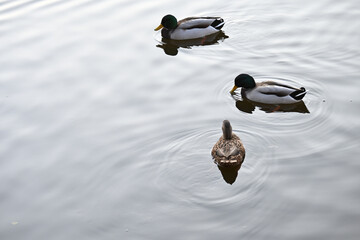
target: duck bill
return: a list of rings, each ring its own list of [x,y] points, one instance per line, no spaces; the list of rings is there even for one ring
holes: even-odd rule
[[[239,87],[235,86],[234,86],[230,92],[231,94],[235,93],[233,92]]]
[[[154,31],[157,31],[163,28],[163,25],[161,24],[156,28],[155,27]]]

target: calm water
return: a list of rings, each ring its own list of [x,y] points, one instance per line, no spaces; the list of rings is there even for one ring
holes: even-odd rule
[[[207,1],[205,5],[203,1],[72,1],[68,0],[46,1],[14,0],[0,2],[0,239],[275,239],[360,239],[360,141],[360,2],[356,0],[287,1],[283,0]],[[306,88],[308,92],[303,101],[307,112],[288,109],[278,112],[259,106],[252,106],[252,114],[247,113],[239,94],[234,98],[229,94],[235,76],[245,71],[259,80],[273,80]],[[222,16],[225,20],[224,32],[228,38],[217,39],[213,45],[172,48],[171,56],[165,53],[160,34],[153,31],[166,13],[172,13],[179,18],[190,16]],[[247,155],[234,183],[228,184],[211,158],[210,151],[221,134],[221,122],[228,118],[245,145]]]

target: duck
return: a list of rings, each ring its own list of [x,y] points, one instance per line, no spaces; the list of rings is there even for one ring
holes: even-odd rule
[[[234,86],[230,92],[232,95],[237,88],[241,87],[241,93],[242,97],[251,101],[260,103],[269,104],[292,104],[300,102],[307,93],[306,89],[303,87],[298,88],[279,83],[272,81],[267,81],[256,83],[253,77],[247,74],[243,73],[235,78],[234,82]]]
[[[153,30],[157,31],[162,29],[161,33],[163,38],[167,39],[178,40],[184,40],[200,38],[219,32],[225,23],[223,19],[219,17],[189,17],[178,21],[173,15],[169,14],[162,18],[161,23],[158,27]]]
[[[245,149],[240,139],[237,135],[232,132],[232,127],[229,120],[224,120],[222,126],[222,130],[223,134],[216,143],[212,149],[211,154],[213,158],[215,163],[219,166],[234,166],[241,165],[244,160],[245,156]]]

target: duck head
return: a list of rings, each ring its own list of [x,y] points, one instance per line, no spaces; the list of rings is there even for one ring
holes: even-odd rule
[[[177,24],[177,19],[172,15],[169,14],[163,17],[160,25],[156,28],[153,30],[157,31],[163,28],[171,29],[175,29],[176,28],[178,23]]]
[[[254,88],[256,86],[255,81],[253,77],[247,74],[244,74],[244,73],[237,76],[234,81],[234,86],[230,92],[232,94],[233,94],[235,90],[239,87],[248,88]]]
[[[224,139],[228,139],[228,140],[232,138],[232,127],[229,121],[228,120],[224,120],[223,123],[222,127],[223,135]]]

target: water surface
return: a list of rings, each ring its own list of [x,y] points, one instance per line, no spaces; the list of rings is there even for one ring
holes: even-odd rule
[[[0,190],[0,239],[7,239],[236,239],[358,239],[360,216],[359,164],[360,110],[359,88],[360,68],[360,4],[354,0],[289,1],[275,0],[209,2],[179,1],[42,1],[17,0],[0,3]],[[241,72],[249,73],[258,80],[273,80],[296,86],[304,86],[308,91],[303,102],[309,112],[269,110],[261,106],[253,106],[251,114],[238,108],[242,99],[238,94],[234,99],[229,93],[234,79]],[[222,16],[226,23],[223,30],[227,37],[208,45],[178,48],[175,56],[168,55],[158,45],[163,43],[160,34],[153,31],[164,15],[170,12],[180,19],[189,16]],[[221,134],[221,122],[229,118],[235,132],[242,140],[246,149],[246,157],[233,184],[228,184],[211,158],[210,151]]]

